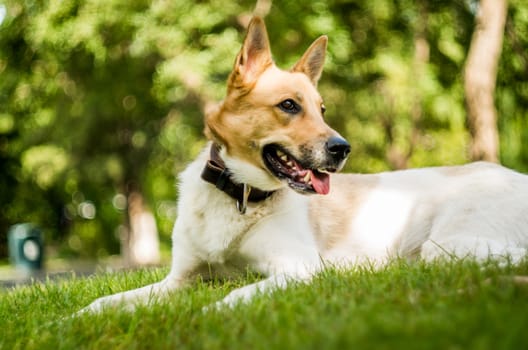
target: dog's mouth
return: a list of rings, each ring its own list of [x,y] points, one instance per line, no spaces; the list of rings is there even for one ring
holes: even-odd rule
[[[327,194],[330,189],[330,178],[329,173],[336,171],[333,169],[312,169],[301,165],[299,161],[292,156],[283,149],[277,145],[266,145],[263,150],[263,158],[266,165],[269,169],[277,178],[286,180],[289,187],[301,193],[310,193]]]

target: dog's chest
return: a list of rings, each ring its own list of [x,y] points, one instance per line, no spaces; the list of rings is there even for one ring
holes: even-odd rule
[[[189,254],[197,262],[203,262],[214,265],[236,263],[236,265],[244,264],[252,257],[244,256],[238,252],[247,239],[256,235],[267,234],[257,228],[262,221],[274,216],[285,205],[281,205],[284,195],[278,192],[263,201],[255,203],[249,203],[245,214],[240,214],[237,209],[235,200],[211,185],[203,181],[199,176],[208,156],[208,152],[203,152],[201,156],[194,162],[190,164],[186,170],[180,174],[180,195],[178,209],[178,218],[173,235],[173,242],[180,242],[183,250],[182,254]]]
[[[233,208],[224,206],[221,210],[211,210],[198,213],[199,219],[194,221],[197,224],[189,231],[193,231],[190,236],[199,258],[207,263],[216,264],[227,264],[238,263],[245,260],[239,253],[240,248],[246,238],[254,233],[253,227],[264,217],[270,214],[266,206],[260,206],[256,209],[248,208],[248,212],[243,215],[239,213],[233,205]]]

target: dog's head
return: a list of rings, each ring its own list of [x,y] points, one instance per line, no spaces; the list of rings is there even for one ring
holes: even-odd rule
[[[205,131],[208,137],[222,146],[221,156],[232,173],[234,181],[269,191],[275,190],[287,185],[298,192],[326,194],[329,190],[329,173],[335,172],[341,169],[350,150],[349,144],[335,131],[326,124],[323,118],[325,107],[316,87],[322,72],[326,50],[327,36],[322,36],[313,43],[298,62],[288,72],[277,68],[272,60],[265,24],[260,18],[254,18],[249,25],[247,34],[241,50],[236,59],[233,71],[229,77],[226,99],[212,111],[206,114]]]

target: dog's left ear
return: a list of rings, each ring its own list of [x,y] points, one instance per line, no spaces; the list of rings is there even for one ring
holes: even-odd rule
[[[312,82],[314,86],[317,86],[318,81],[321,76],[324,64],[325,58],[328,38],[325,34],[314,41],[304,54],[300,60],[296,63],[292,69],[293,72],[301,72],[307,75]]]
[[[243,88],[247,88],[251,89],[261,73],[273,63],[270,48],[266,27],[264,21],[259,17],[254,17],[249,24],[247,33],[242,47],[236,59],[234,67],[228,82],[228,87]]]

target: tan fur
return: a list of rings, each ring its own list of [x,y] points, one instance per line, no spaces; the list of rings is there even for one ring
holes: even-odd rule
[[[228,97],[223,106],[218,113],[210,115],[207,120],[207,124],[210,129],[215,130],[214,134],[220,136],[219,141],[226,146],[228,154],[252,162],[260,157],[253,152],[248,153],[248,144],[255,144],[259,146],[268,143],[271,139],[284,143],[292,152],[294,156],[299,154],[296,149],[300,145],[307,145],[326,140],[330,135],[337,134],[324,121],[321,114],[322,99],[305,75],[300,73],[289,73],[272,66],[262,73],[258,82],[251,92],[241,97]],[[287,98],[295,99],[301,103],[304,113],[293,118],[277,110],[276,105]],[[258,162],[254,165],[264,165]],[[295,90],[290,89],[295,85]]]
[[[323,100],[315,87],[321,74],[328,37],[323,36],[315,41],[290,71],[280,70],[272,61],[265,27],[259,28],[258,22],[254,30],[248,32],[243,47],[237,57],[233,71],[228,80],[227,96],[221,105],[206,115],[206,136],[224,147],[228,156],[248,163],[263,171],[268,172],[262,158],[262,146],[276,142],[284,147],[292,156],[298,159],[302,158],[304,153],[314,153],[323,148],[325,143],[331,136],[340,135],[325,123],[322,113]],[[287,99],[294,99],[302,108],[302,114],[294,116],[289,115],[277,108],[278,103]],[[269,182],[276,182],[277,188],[281,186],[279,180],[270,175]],[[263,188],[271,190],[276,188]]]
[[[443,175],[453,177],[468,175],[481,171],[485,169],[490,169],[498,167],[498,165],[492,163],[482,162],[474,162],[471,167],[457,166],[459,167],[453,166],[446,166],[434,168]]]
[[[331,179],[331,190],[329,194],[325,196],[312,196],[310,199],[309,212],[309,216],[319,250],[322,252],[329,250],[338,245],[350,234],[350,224],[355,218],[357,213],[365,199],[378,182],[376,175],[352,175],[334,174]]]

